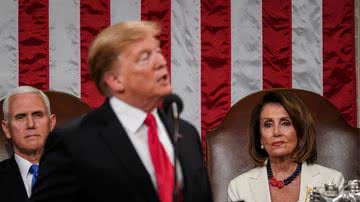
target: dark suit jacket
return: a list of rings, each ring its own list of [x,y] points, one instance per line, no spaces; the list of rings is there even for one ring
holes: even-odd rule
[[[134,202],[159,202],[159,197],[141,160],[129,139],[123,127],[112,110],[107,100],[102,106],[84,117],[76,124],[50,135],[49,141],[56,142],[48,144],[44,155],[40,163],[40,174],[32,196],[32,201],[37,202],[76,202],[82,201],[91,202],[117,201]],[[184,178],[183,199],[187,202],[205,202],[212,201],[211,193],[206,169],[203,160],[198,133],[194,127],[185,121],[180,121],[180,132],[183,136],[178,142],[178,152]],[[169,134],[173,134],[171,121],[159,110],[160,116]]]
[[[20,172],[19,168],[15,160],[14,156],[12,156],[12,157],[1,162],[0,163],[0,201],[7,202],[23,202],[28,201],[28,197],[26,191]]]

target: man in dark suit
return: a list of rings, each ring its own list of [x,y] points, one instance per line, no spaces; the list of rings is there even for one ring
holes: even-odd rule
[[[55,115],[51,114],[50,109],[49,101],[46,95],[41,91],[35,88],[28,86],[22,86],[16,88],[7,95],[3,103],[3,113],[2,127],[5,136],[11,144],[14,153],[10,158],[0,162],[0,200],[8,202],[20,202],[27,201],[31,194],[32,187],[36,180],[36,174],[40,158],[43,153],[45,142],[48,135],[54,127],[56,122]]]
[[[54,144],[50,144],[41,160],[40,175],[31,200],[37,202],[70,202],[89,201],[93,202],[114,201],[139,202],[169,202],[173,201],[196,202],[205,202],[212,201],[211,193],[206,169],[203,160],[198,133],[195,128],[184,120],[180,120],[179,131],[182,136],[178,143],[178,156],[174,160],[173,137],[173,121],[158,108],[164,98],[172,92],[166,61],[161,52],[159,39],[160,29],[158,25],[152,22],[141,21],[120,23],[109,27],[104,30],[95,38],[89,51],[89,68],[93,79],[100,92],[107,97],[105,103],[97,109],[83,117],[70,127],[57,131],[54,137],[58,136]],[[174,171],[174,164],[175,160],[178,164],[176,175]],[[173,190],[177,191],[177,198],[173,198]]]

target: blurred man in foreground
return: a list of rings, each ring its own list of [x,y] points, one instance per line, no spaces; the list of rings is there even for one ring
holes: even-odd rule
[[[39,180],[34,192],[32,200],[37,202],[41,201],[58,202],[84,201],[101,202],[106,201],[147,202],[161,202],[184,201],[204,202],[212,201],[207,172],[203,162],[198,133],[192,125],[182,120],[180,122],[180,133],[182,137],[178,143],[178,156],[179,168],[175,178],[174,168],[173,129],[173,123],[158,107],[166,96],[170,94],[172,89],[165,59],[161,52],[159,39],[160,29],[156,23],[140,21],[141,22],[128,22],[116,24],[105,29],[95,38],[89,51],[89,69],[96,86],[107,99],[103,105],[87,115],[74,127],[60,131],[59,140],[45,155],[41,164]],[[173,197],[173,189],[179,192],[175,200]]]

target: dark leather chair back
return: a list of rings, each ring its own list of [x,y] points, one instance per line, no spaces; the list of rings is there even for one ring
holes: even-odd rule
[[[51,112],[55,114],[57,118],[57,127],[61,126],[70,120],[91,111],[91,108],[77,97],[63,92],[55,91],[43,91],[48,97],[50,102]],[[0,131],[0,161],[8,158],[12,154],[12,150],[8,142],[3,133],[2,128]],[[3,116],[2,105],[3,100],[1,100],[0,105],[0,120],[3,120]]]
[[[251,112],[255,105],[261,101],[262,97],[266,91],[261,91],[250,95],[242,99],[232,106],[221,124],[215,129],[207,132],[207,164],[215,202],[220,202],[227,201],[227,187],[230,180],[254,167],[254,163],[247,150],[249,125]],[[360,177],[360,169],[359,165],[360,157],[360,129],[349,126],[342,117],[340,113],[328,100],[321,96],[312,92],[295,89],[286,89],[291,91],[301,98],[307,106],[312,114],[316,124],[317,136],[317,149],[318,153],[317,164],[336,169],[344,174],[345,179],[352,179],[356,177]],[[282,90],[280,89],[273,89],[268,91]]]

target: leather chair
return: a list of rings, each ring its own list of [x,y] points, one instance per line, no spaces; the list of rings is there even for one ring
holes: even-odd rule
[[[216,128],[207,132],[207,163],[211,185],[215,202],[220,202],[227,201],[227,187],[229,182],[237,176],[255,167],[254,163],[247,150],[249,125],[251,112],[255,105],[261,101],[262,97],[266,91],[261,91],[250,95],[242,99],[232,106],[230,110],[226,115],[222,123]],[[315,93],[303,90],[293,89],[286,89],[291,91],[301,98],[307,106],[311,112],[315,121],[317,133],[317,147],[318,157],[316,163],[328,167],[336,169],[342,172],[346,180],[353,179],[360,176],[360,169],[359,165],[360,159],[360,129],[349,126],[342,117],[339,111],[325,98]],[[283,90],[281,89],[273,89],[268,91]]]
[[[63,92],[55,91],[43,91],[48,97],[50,102],[51,112],[55,114],[57,118],[57,127],[64,125],[67,122],[72,119],[82,115],[92,110],[91,108],[77,97]],[[0,161],[5,159],[12,155],[12,150],[8,142],[3,133],[2,128],[0,131]],[[0,105],[0,120],[3,120],[3,116],[2,105],[3,100],[1,100]]]

